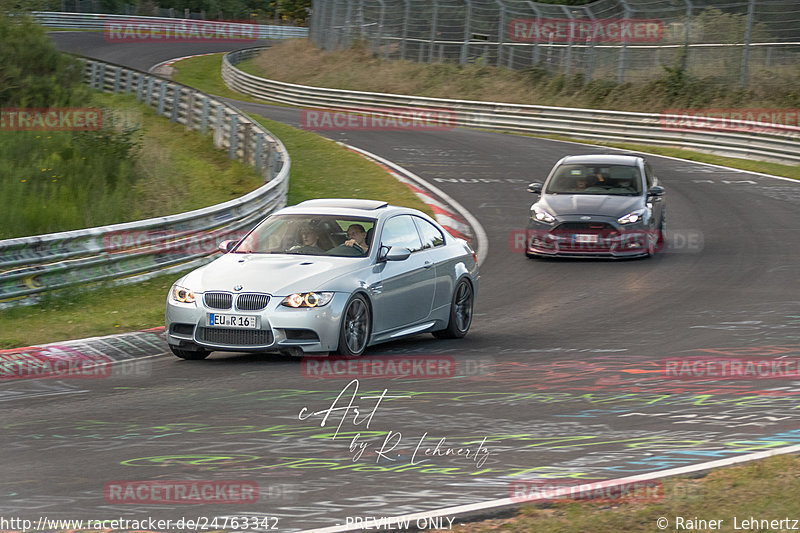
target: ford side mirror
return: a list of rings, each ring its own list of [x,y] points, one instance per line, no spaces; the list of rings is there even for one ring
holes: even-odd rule
[[[648,196],[663,196],[665,191],[664,187],[659,186],[655,185],[657,186],[652,186],[648,191]]]
[[[529,193],[540,194],[542,193],[543,185],[541,182],[534,182],[529,184],[527,190]]]

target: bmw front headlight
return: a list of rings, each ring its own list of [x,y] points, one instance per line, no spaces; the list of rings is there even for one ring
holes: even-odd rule
[[[540,222],[548,223],[549,224],[555,222],[555,217],[551,214],[545,210],[538,206],[538,204],[534,204],[531,209],[532,211],[532,218]]]
[[[307,292],[305,293],[297,293],[289,295],[282,300],[281,305],[293,308],[311,308],[323,306],[330,302],[334,294],[333,292]]]
[[[182,303],[194,303],[196,299],[194,293],[189,289],[185,287],[176,284],[172,286],[170,291],[171,299],[174,301]]]
[[[636,223],[642,220],[645,214],[646,210],[645,208],[641,208],[627,214],[617,219],[617,222],[621,224],[631,224]]]

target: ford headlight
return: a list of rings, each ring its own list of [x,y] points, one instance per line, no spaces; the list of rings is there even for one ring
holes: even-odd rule
[[[555,221],[555,217],[548,212],[534,204],[532,208],[532,218],[540,222],[548,223],[549,224]]]
[[[643,218],[646,211],[646,208],[641,208],[625,215],[617,219],[617,222],[621,224],[630,224],[638,222]]]

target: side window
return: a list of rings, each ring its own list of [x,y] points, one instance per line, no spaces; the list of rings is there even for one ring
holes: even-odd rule
[[[422,244],[411,216],[407,215],[400,215],[390,219],[384,224],[381,240],[381,245],[393,247],[401,247],[408,248],[412,253],[422,249]]]
[[[645,163],[645,172],[647,188],[648,190],[655,184],[654,181],[655,181],[653,173],[649,163]]]
[[[429,222],[419,217],[413,217],[422,240],[422,248],[425,249],[443,245],[445,241],[441,231]]]

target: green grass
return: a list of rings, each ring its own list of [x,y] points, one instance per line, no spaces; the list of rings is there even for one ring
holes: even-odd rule
[[[175,81],[213,95],[254,103],[263,102],[247,95],[231,89],[224,83],[220,74],[221,70],[223,53],[207,55],[182,60],[172,65],[175,70],[171,77]]]
[[[219,203],[242,195],[258,187],[263,181],[252,168],[228,159],[225,152],[214,148],[211,136],[185,131],[184,127],[157,116],[152,108],[136,102],[132,96],[117,96],[95,93],[87,106],[102,109],[104,129],[92,132],[36,132],[8,131],[0,132],[0,195],[4,200],[4,208],[0,212],[0,239],[32,235],[104,225],[178,213]],[[117,126],[110,126],[115,116]]]
[[[738,466],[714,470],[700,478],[676,478],[663,481],[663,498],[649,503],[639,502],[563,502],[523,506],[514,516],[471,523],[453,529],[453,533],[472,533],[494,531],[544,533],[617,533],[621,531],[633,533],[652,533],[660,530],[655,524],[660,517],[667,518],[669,526],[664,531],[676,531],[676,518],[710,520],[724,520],[717,531],[734,531],[733,517],[737,517],[739,528],[745,518],[767,519],[800,518],[800,500],[794,496],[800,492],[800,461],[796,455],[782,455]],[[778,531],[782,529],[757,529],[738,529],[744,531]],[[694,531],[711,531],[703,526]]]
[[[0,349],[4,349],[36,345],[69,339],[82,338],[150,328],[163,325],[165,304],[170,285],[180,276],[172,274],[151,279],[140,283],[113,287],[109,286],[93,291],[70,289],[45,294],[44,299],[40,304],[1,310],[4,319],[0,321]]]

